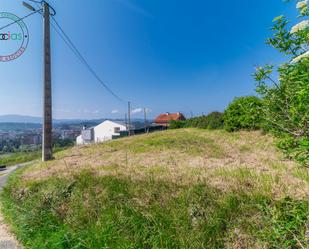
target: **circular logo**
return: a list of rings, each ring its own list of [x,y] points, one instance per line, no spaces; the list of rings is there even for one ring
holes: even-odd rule
[[[0,31],[0,62],[6,62],[14,60],[21,56],[25,51],[27,47],[29,40],[29,36],[28,29],[24,22],[20,18],[13,14],[4,12],[0,12],[0,28],[13,23],[15,23],[1,30]]]

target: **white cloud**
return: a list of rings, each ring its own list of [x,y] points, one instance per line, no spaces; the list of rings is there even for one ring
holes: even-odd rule
[[[115,109],[116,110],[112,110],[111,113],[114,114],[115,114],[119,113],[119,110]]]
[[[151,113],[152,111],[152,109],[148,108],[146,108],[146,113]]]
[[[131,112],[133,114],[143,113],[144,112],[144,108],[143,108],[139,107],[141,108],[132,109]],[[146,112],[146,113],[150,113],[153,111],[149,108],[145,108]]]
[[[132,109],[131,112],[133,114],[137,114],[143,112],[143,108],[135,108],[137,109]]]
[[[83,111],[84,113],[97,114],[101,112],[98,110],[92,110],[84,109]]]

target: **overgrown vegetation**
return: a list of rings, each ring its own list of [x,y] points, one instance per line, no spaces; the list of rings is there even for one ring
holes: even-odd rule
[[[257,194],[249,195],[245,193],[233,193],[225,194],[205,184],[193,185],[189,187],[165,182],[155,181],[151,179],[140,181],[133,181],[129,179],[107,176],[99,177],[89,172],[83,172],[70,180],[59,178],[54,178],[38,183],[32,183],[22,190],[16,186],[16,181],[12,180],[3,195],[5,199],[4,206],[6,213],[15,223],[15,231],[17,235],[27,248],[39,249],[84,248],[173,248],[224,248],[229,229],[239,225],[238,221],[246,216],[255,215],[262,216],[262,221],[250,223],[251,219],[242,220],[243,232],[250,233],[260,239],[260,243],[267,245],[271,248],[299,248],[299,243],[305,246],[304,232],[308,207],[306,202],[289,199],[274,201],[268,196],[261,196]]]
[[[236,131],[244,129],[247,130],[255,130],[261,128],[262,118],[262,111],[261,113],[262,105],[262,101],[258,98],[254,96],[244,97],[236,98],[227,108],[224,113],[224,128],[228,131]]]
[[[304,20],[290,29],[288,20],[284,16],[280,16],[274,19],[274,25],[272,29],[274,32],[274,36],[268,40],[268,44],[277,49],[286,56],[292,57],[291,61],[277,67],[273,65],[267,65],[264,67],[258,67],[255,76],[257,83],[257,91],[263,99],[263,107],[264,129],[268,130],[280,138],[279,146],[289,157],[294,158],[305,165],[309,166],[309,71],[309,53],[308,48],[309,26],[308,20]],[[308,1],[298,1],[297,7],[300,13],[299,18],[305,19],[309,16],[308,7]],[[279,76],[279,81],[276,81],[272,75],[275,70]]]
[[[40,158],[41,154],[41,151],[37,150],[36,151],[26,152],[17,152],[2,156],[1,158],[0,156],[0,165],[4,165],[9,166],[18,164],[32,161]]]
[[[213,112],[205,116],[196,117],[182,121],[171,121],[170,124],[169,128],[173,129],[186,128],[193,128],[212,129],[219,129],[223,128],[223,114],[219,112]]]
[[[28,162],[42,158],[41,157],[41,149],[39,146],[38,148],[32,149],[28,149],[15,152],[0,156],[0,165],[4,165],[9,166]],[[70,147],[71,147],[71,143],[64,142],[62,143],[55,143],[53,148],[54,152],[58,152],[62,150],[64,150]]]
[[[142,135],[101,144],[74,148],[56,154],[56,160],[48,163],[37,163],[21,170],[11,178],[2,195],[3,211],[19,240],[29,249],[94,248],[233,248],[279,248],[291,249],[305,247],[307,242],[305,235],[309,207],[307,198],[308,182],[303,179],[298,167],[291,162],[281,162],[280,155],[272,145],[271,137],[255,132],[239,132],[229,133],[223,130],[180,129]],[[242,163],[236,165],[229,157],[237,157]],[[295,177],[288,174],[295,169]]]
[[[215,129],[224,127],[227,131],[233,132],[244,129],[249,130],[262,129],[267,132],[271,133],[279,138],[277,145],[285,154],[289,158],[293,158],[305,166],[309,166],[309,52],[308,48],[309,26],[309,13],[307,0],[297,1],[297,8],[300,14],[298,17],[302,19],[302,21],[289,29],[289,22],[284,16],[280,16],[274,19],[274,25],[272,29],[274,33],[273,37],[268,39],[267,43],[277,49],[286,56],[290,56],[291,60],[287,63],[275,67],[275,65],[267,65],[264,67],[257,67],[257,71],[254,75],[257,85],[256,91],[260,98],[254,96],[242,97],[236,98],[226,109],[223,116],[219,113],[213,113],[206,117],[204,116],[191,119],[184,121],[171,121],[170,128],[174,129],[190,127],[205,128]],[[276,72],[280,76],[277,82],[272,75]]]

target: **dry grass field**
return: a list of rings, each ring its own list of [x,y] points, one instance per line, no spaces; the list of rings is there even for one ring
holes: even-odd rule
[[[4,205],[4,213],[20,241],[28,248],[194,248],[306,248],[308,241],[308,209],[309,171],[293,162],[285,159],[275,146],[273,138],[258,131],[254,132],[243,131],[235,133],[228,133],[222,130],[211,131],[196,129],[181,129],[136,136],[112,141],[108,143],[76,147],[57,153],[55,160],[47,163],[38,162],[17,173],[11,180],[2,197]]]

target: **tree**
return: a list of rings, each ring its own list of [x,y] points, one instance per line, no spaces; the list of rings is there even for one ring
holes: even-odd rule
[[[257,85],[256,91],[260,94],[263,102],[263,108],[264,128],[277,135],[280,139],[278,144],[280,148],[284,150],[288,156],[296,159],[305,165],[309,164],[309,53],[308,49],[309,41],[309,20],[302,20],[290,29],[288,20],[284,16],[280,16],[274,19],[274,25],[272,29],[274,33],[273,37],[266,42],[278,50],[286,56],[289,56],[290,60],[282,65],[277,66],[273,65],[267,65],[263,67],[258,67],[257,71],[254,75]],[[298,18],[305,19],[308,17],[308,1],[297,1],[297,8],[300,13]],[[278,82],[274,78],[274,71],[280,76]]]
[[[246,97],[242,97],[234,99],[232,103],[230,103],[228,107],[224,113],[224,128],[228,131],[235,131],[243,129],[252,130],[259,129],[261,126],[261,120],[262,122],[261,114],[262,104],[261,100],[257,97],[253,96],[248,96]]]

